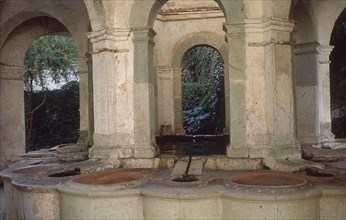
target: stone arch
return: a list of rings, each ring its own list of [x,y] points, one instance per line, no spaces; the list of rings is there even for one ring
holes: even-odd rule
[[[225,130],[226,135],[229,131],[229,82],[228,59],[228,54],[227,45],[224,38],[214,33],[203,32],[188,36],[181,41],[176,44],[173,50],[172,58],[171,63],[173,70],[173,79],[174,115],[174,127],[180,131],[179,134],[183,134],[186,132],[181,132],[183,129],[182,123],[183,119],[182,112],[182,87],[181,72],[182,70],[181,63],[187,51],[194,47],[203,45],[211,47],[218,51],[222,57],[224,61],[224,70],[225,76],[224,80],[225,94]]]
[[[85,6],[86,6],[90,21],[91,29],[94,31],[100,30],[105,28],[106,26],[106,20],[105,16],[106,16],[104,8],[103,1],[97,0],[99,1],[96,1],[84,0]]]
[[[292,36],[295,42],[296,43],[300,44],[305,43],[310,43],[317,40],[316,37],[316,28],[315,28],[312,20],[311,13],[309,5],[305,2],[301,0],[295,2],[291,4],[290,18],[293,19],[296,25],[295,25]]]
[[[80,78],[80,93],[88,94],[87,88],[82,87],[88,84],[88,74],[88,70],[84,55],[88,52],[88,41],[84,34],[88,31],[89,21],[83,19],[74,24],[70,22],[60,14],[57,19],[49,13],[41,10],[33,11],[28,10],[26,13],[19,12],[12,17],[0,27],[7,35],[1,39],[0,62],[0,88],[1,92],[0,99],[1,106],[0,113],[0,128],[1,132],[0,143],[1,158],[0,165],[0,170],[8,165],[7,161],[11,158],[17,157],[25,152],[25,128],[24,105],[23,80],[22,78],[24,73],[23,66],[26,51],[30,44],[37,38],[50,34],[56,34],[67,33],[71,35],[76,43],[79,56],[76,61],[79,66]],[[81,104],[81,115],[84,114],[80,121],[80,126],[81,130],[87,130],[88,112],[88,96],[84,95],[85,100],[80,99]],[[75,27],[84,22],[84,24],[77,28]]]
[[[172,59],[171,64],[172,62],[172,67],[179,67],[181,64],[181,62],[186,51],[187,51],[191,48],[198,45],[207,45],[212,47],[216,49],[221,55],[226,63],[227,63],[228,53],[227,49],[227,45],[225,41],[225,38],[213,33],[204,32],[200,33],[194,34],[193,35],[185,37],[185,38],[176,44],[173,50]]]
[[[24,59],[27,49],[32,42],[39,37],[51,34],[70,33],[66,27],[62,23],[55,19],[50,17],[44,16],[40,16],[27,20],[23,22],[12,31],[8,36],[1,50],[1,57],[2,63],[8,65],[23,66]]]
[[[131,9],[130,16],[130,27],[153,27],[156,18],[158,13],[161,8],[168,0],[157,1],[155,0],[150,0],[146,1],[135,1]],[[246,11],[245,9],[245,5],[243,0],[237,1],[219,0],[215,0],[218,4],[226,18],[226,22],[243,22],[246,16],[245,15]]]
[[[245,42],[245,18],[248,16],[244,1],[243,0],[237,1],[220,0],[216,1],[222,10],[227,23],[223,25],[226,32],[227,42],[227,56],[223,58],[228,64],[226,68],[231,73],[228,75],[233,75],[232,80],[225,80],[234,83],[235,87],[225,85],[226,90],[229,89],[230,96],[228,100],[235,100],[235,106],[245,106],[245,89],[243,81],[245,80]],[[160,9],[167,1],[158,1],[150,0],[148,1],[135,1],[131,9],[129,25],[133,32],[134,40],[134,61],[135,65],[134,74],[135,78],[144,78],[150,80],[147,86],[157,92],[155,88],[155,84],[152,80],[155,73],[152,60],[153,54],[153,38],[155,34],[152,30],[155,19]],[[229,139],[235,138],[239,139],[233,143],[240,148],[244,148],[246,139],[246,131],[245,127],[246,113],[245,109],[236,109],[229,113],[226,117],[234,121],[242,121],[238,123],[231,123],[235,125],[230,128],[230,132],[237,131],[234,136]],[[151,129],[150,140],[154,139],[155,133],[155,120],[157,112],[157,107],[153,96],[147,106],[147,111],[150,112],[150,106],[156,106],[156,113],[149,115],[146,126]],[[146,93],[145,89],[140,93]],[[162,71],[167,73],[167,70]],[[244,93],[240,95],[239,92]]]
[[[331,36],[330,43],[334,48],[330,55],[330,82],[331,104],[332,130],[336,138],[346,138],[345,115],[345,110],[346,106],[345,101],[345,93],[346,89],[345,82],[346,84],[345,71],[345,62],[346,52],[345,54],[346,46],[345,38],[346,20],[346,8],[341,13],[338,18],[335,22]]]

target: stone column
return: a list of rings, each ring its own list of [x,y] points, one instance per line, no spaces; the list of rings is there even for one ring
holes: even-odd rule
[[[93,67],[92,62],[92,55],[91,53],[87,53],[86,56],[88,72],[88,116],[88,144],[89,146],[93,146],[94,144],[93,138],[94,134],[94,114],[93,87],[93,75],[92,71]]]
[[[98,159],[111,159],[130,158],[134,156],[134,139],[133,132],[134,128],[133,119],[133,88],[131,80],[132,76],[132,68],[131,57],[129,52],[130,48],[129,40],[130,30],[126,29],[113,29],[108,28],[90,33],[88,35],[93,46],[92,57],[93,86],[94,124],[94,143],[93,147],[89,149],[90,157]]]
[[[266,148],[255,151],[258,156],[262,155],[265,158],[271,157],[275,158],[292,156],[299,157],[299,150],[296,144],[295,124],[294,101],[292,67],[292,53],[291,32],[293,29],[294,25],[291,21],[275,18],[271,18],[263,21],[263,41],[253,45],[256,46],[264,46],[265,74],[265,109],[268,134],[267,139],[267,145],[268,149]]]
[[[243,23],[229,23],[224,25],[228,46],[228,54],[229,76],[229,97],[230,101],[229,117],[230,125],[226,125],[230,130],[230,143],[227,149],[227,154],[229,157],[240,158],[247,158],[248,154],[246,134],[247,133],[246,128],[246,89],[245,85],[246,81],[245,68],[245,31]]]
[[[330,101],[329,65],[329,56],[332,49],[330,46],[321,46],[317,42],[301,44],[295,45],[295,60],[296,100],[297,122],[297,139],[303,143],[317,143],[334,140],[334,137],[331,132]]]
[[[134,82],[133,95],[133,100],[134,108],[133,106],[134,128],[134,144],[136,148],[135,153],[135,158],[152,158],[156,156],[158,152],[155,139],[156,122],[155,107],[155,101],[156,77],[153,64],[153,51],[154,43],[153,38],[156,34],[154,30],[149,28],[134,28],[132,31],[133,35],[134,53],[134,60],[133,64],[134,68],[133,84]]]
[[[88,133],[89,121],[88,123],[89,115],[88,117],[89,111],[88,112],[89,108],[88,109],[89,104],[88,95],[88,82],[89,80],[88,75],[88,71],[87,60],[84,58],[78,58],[77,57],[76,62],[78,66],[79,76],[79,98],[80,102],[79,102],[80,124],[80,132],[78,142],[77,140],[78,145],[81,145],[87,147],[89,143],[88,142]]]
[[[229,55],[230,125],[230,145],[227,150],[228,157],[245,158],[272,158],[296,155],[297,151],[295,139],[295,125],[293,95],[292,62],[290,35],[294,25],[289,21],[273,18],[267,19],[246,19],[243,24],[226,24]]]
[[[318,110],[319,108],[318,116],[319,120],[318,127],[318,132],[319,136],[318,141],[319,143],[324,142],[331,142],[335,141],[335,137],[331,130],[331,116],[330,85],[330,68],[329,66],[330,62],[329,57],[332,50],[334,46],[324,45],[317,45],[317,65],[318,97]]]
[[[181,83],[181,72],[179,73],[175,72],[172,67],[166,66],[158,66],[157,69],[158,91],[158,97],[157,102],[158,108],[158,127],[159,131],[158,134],[162,136],[173,135],[184,135],[185,133],[182,123],[182,114]]]
[[[25,153],[25,127],[24,104],[24,94],[23,77],[24,71],[22,67],[14,66],[9,66],[1,64],[0,67],[0,170],[6,168],[9,164],[9,160],[19,156]]]

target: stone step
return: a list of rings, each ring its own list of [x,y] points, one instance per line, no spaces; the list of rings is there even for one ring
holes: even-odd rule
[[[201,176],[203,172],[203,161],[201,160],[192,160],[190,166],[188,173],[190,175],[197,176]]]
[[[199,176],[202,175],[203,171],[203,161],[201,160],[192,160],[190,164],[190,166],[188,172],[189,175]],[[173,176],[178,176],[185,175],[187,170],[189,161],[184,159],[182,159],[177,162],[173,170],[172,175]]]
[[[188,161],[179,160],[176,164],[173,170],[172,175],[173,176],[180,176],[185,174],[186,172],[187,167],[188,165]]]

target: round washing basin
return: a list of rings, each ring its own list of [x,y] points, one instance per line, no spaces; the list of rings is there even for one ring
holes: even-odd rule
[[[74,178],[73,181],[78,183],[90,185],[102,185],[113,184],[124,183],[141,180],[144,176],[143,175],[140,171],[133,170],[111,170],[107,171],[104,171],[96,172],[79,176]]]
[[[24,174],[33,175],[39,173],[45,172],[46,173],[54,171],[62,170],[62,168],[57,166],[47,165],[42,165],[38,166],[30,166],[17,169],[13,171],[13,173],[18,174]]]
[[[231,177],[230,180],[233,183],[246,186],[263,187],[283,187],[300,186],[306,184],[307,184],[307,180],[301,177],[294,175],[286,173],[276,172],[268,172],[263,171],[259,172],[251,172],[238,174]]]
[[[30,152],[26,154],[19,156],[23,158],[29,158],[27,159],[34,158],[49,158],[54,157],[54,153],[49,152],[33,151],[34,152]]]
[[[326,163],[326,166],[329,167],[341,169],[346,170],[346,159],[345,161],[341,161],[335,162]]]

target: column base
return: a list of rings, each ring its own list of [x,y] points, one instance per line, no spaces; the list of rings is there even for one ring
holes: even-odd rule
[[[88,147],[89,143],[88,131],[87,130],[83,130],[81,131],[80,132],[79,137],[77,141],[77,145]]]
[[[292,144],[294,145],[290,145],[268,146],[244,146],[240,147],[240,146],[229,145],[227,148],[227,156],[233,158],[288,158],[286,157],[295,158],[299,158],[301,157],[301,153],[300,145],[298,144]]]
[[[89,158],[94,159],[127,159],[131,158],[142,159],[146,159],[155,158],[158,154],[158,147],[155,145],[132,145],[130,146],[117,146],[111,147],[113,146],[106,147],[94,146],[89,149]]]

